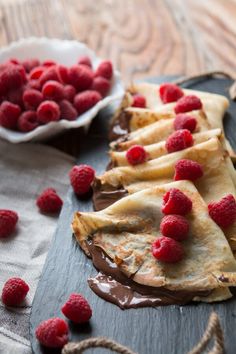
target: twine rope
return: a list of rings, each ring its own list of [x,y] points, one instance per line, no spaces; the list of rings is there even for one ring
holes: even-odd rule
[[[207,78],[218,77],[224,77],[226,78],[235,80],[235,78],[230,74],[224,71],[208,71],[198,74],[189,76],[180,78],[175,80],[174,83],[178,85],[183,84],[190,81],[203,79]]]
[[[215,335],[214,347],[207,354],[224,354],[224,341],[223,332],[220,323],[218,315],[214,312],[212,312],[209,318],[209,321],[206,329],[200,341],[188,354],[202,354],[207,347],[207,346]],[[95,338],[90,338],[77,343],[69,343],[65,345],[62,351],[62,354],[83,354],[86,349],[93,348],[97,348],[99,347],[109,349],[117,353],[122,354],[137,354],[127,347],[120,344],[112,340],[105,337],[93,337]]]

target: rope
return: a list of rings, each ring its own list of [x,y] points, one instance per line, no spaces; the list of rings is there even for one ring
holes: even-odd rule
[[[203,79],[208,78],[216,77],[218,76],[227,78],[232,79],[234,80],[235,78],[230,74],[226,72],[222,71],[210,71],[206,72],[199,74],[186,77],[177,79],[173,82],[178,85],[183,84],[190,81]]]
[[[208,324],[204,334],[199,342],[188,354],[200,354],[204,351],[211,340],[215,336],[215,340],[213,348],[207,354],[224,354],[224,341],[223,334],[218,315],[213,311],[210,316]],[[103,337],[94,337],[82,341],[78,343],[69,343],[65,345],[62,351],[62,354],[83,354],[84,351],[90,348],[97,348],[99,347],[109,349],[117,353],[122,354],[137,354],[128,348],[110,339]]]

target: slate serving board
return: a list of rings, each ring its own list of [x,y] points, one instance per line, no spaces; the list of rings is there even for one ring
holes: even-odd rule
[[[113,339],[141,354],[185,354],[198,342],[204,331],[211,311],[215,310],[219,314],[225,335],[227,354],[236,354],[236,337],[234,331],[236,324],[236,298],[217,304],[194,304],[183,306],[176,306],[122,310],[118,307],[100,298],[91,291],[86,280],[97,273],[91,262],[80,249],[72,235],[70,224],[75,210],[86,211],[92,211],[92,205],[91,200],[78,200],[70,188],[65,201],[59,220],[56,232],[51,245],[33,303],[30,322],[30,335],[33,353],[57,353],[53,349],[46,350],[39,345],[34,335],[35,329],[41,321],[56,316],[63,317],[60,308],[72,292],[82,293],[87,298],[93,309],[93,316],[89,324],[84,326],[70,324],[71,341],[78,341],[93,336],[105,336]],[[91,164],[99,174],[103,172],[108,160],[106,153],[108,149],[107,134],[108,122],[111,116],[111,108],[100,114],[94,121],[88,135],[81,138],[81,152],[78,164],[85,163]],[[195,82],[185,87],[227,95],[228,88],[232,82],[224,79],[209,79]],[[225,120],[226,134],[232,144],[236,149],[236,104],[232,101]],[[171,79],[166,77],[150,80],[154,82],[167,81]],[[103,349],[86,351],[90,353],[103,353],[108,351]]]

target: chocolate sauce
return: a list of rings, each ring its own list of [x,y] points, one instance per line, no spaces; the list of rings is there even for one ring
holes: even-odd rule
[[[124,136],[125,135],[130,132],[129,124],[131,117],[129,113],[124,111],[122,111],[119,115],[118,117],[111,125],[109,133],[109,140],[112,141]]]
[[[122,309],[142,307],[154,307],[174,304],[183,305],[191,301],[196,296],[205,296],[209,295],[209,291],[194,292],[180,291],[171,291],[162,287],[157,288],[155,287],[141,285],[137,283],[130,278],[126,277],[119,269],[115,263],[98,247],[92,244],[91,243],[88,247],[91,254],[94,265],[100,271],[96,277],[88,279],[88,283],[91,289],[100,297],[119,306]]]

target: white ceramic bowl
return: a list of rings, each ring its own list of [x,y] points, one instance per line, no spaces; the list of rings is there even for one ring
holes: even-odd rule
[[[51,59],[68,66],[75,64],[80,56],[88,55],[90,58],[95,69],[102,60],[95,55],[95,53],[84,44],[74,40],[66,40],[30,37],[31,38],[22,39],[16,42],[11,43],[9,46],[1,48],[0,53],[0,64],[11,58],[16,58],[22,60],[29,58],[37,58],[41,60]],[[120,79],[120,75],[118,71],[115,71],[113,78],[112,87],[109,95],[104,98],[88,111],[83,114],[73,121],[63,120],[56,122],[52,122],[48,124],[40,126],[31,132],[25,133],[10,130],[0,127],[0,137],[5,139],[12,143],[15,143],[31,141],[41,141],[53,136],[67,129],[82,127],[88,128],[92,120],[102,108],[106,108],[110,103],[120,99],[124,92],[123,86]]]

